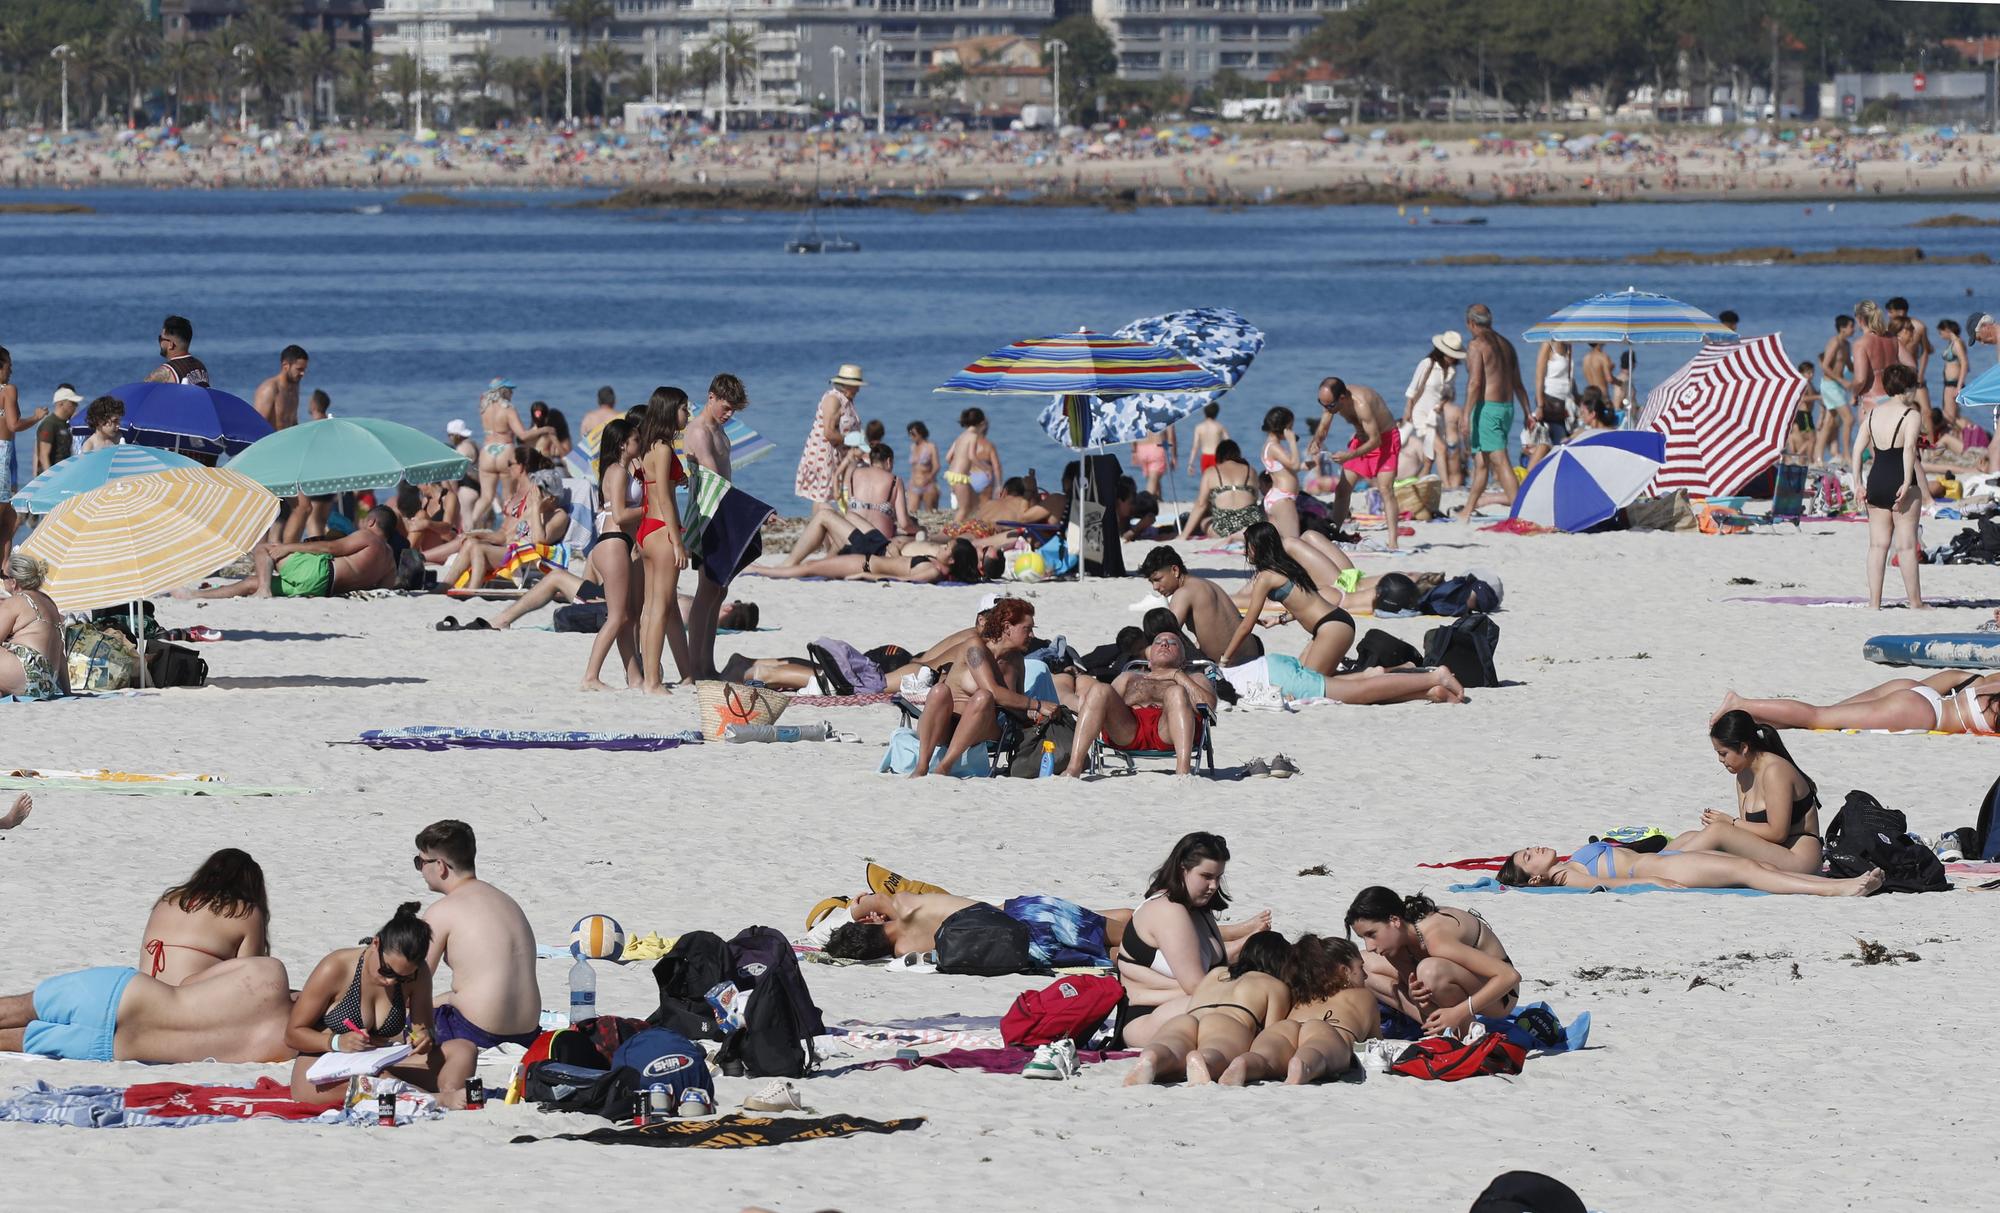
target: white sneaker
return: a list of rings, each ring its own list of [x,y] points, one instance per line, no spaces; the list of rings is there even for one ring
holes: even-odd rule
[[[1022,1073],[1025,1078],[1036,1079],[1066,1081],[1075,1077],[1079,1067],[1076,1044],[1071,1040],[1065,1039],[1040,1046]]]
[[[1942,863],[1954,863],[1963,861],[1964,855],[1959,843],[1957,830],[1937,837],[1933,850]]]
[[[901,680],[899,688],[904,697],[912,701],[920,701],[927,697],[935,682],[935,673],[930,667],[920,667],[914,672],[907,675]]]

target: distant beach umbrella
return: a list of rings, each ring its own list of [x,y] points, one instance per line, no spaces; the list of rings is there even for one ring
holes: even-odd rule
[[[1708,346],[1649,395],[1640,425],[1666,437],[1666,461],[1652,487],[1656,493],[1683,488],[1696,495],[1728,495],[1776,463],[1805,386],[1777,335],[1769,335],[1730,344]]]
[[[1666,438],[1655,432],[1609,431],[1591,434],[1555,448],[1550,455],[1534,466],[1518,490],[1510,517],[1565,531],[1582,531],[1612,517],[1622,507],[1638,497],[1659,472],[1665,459]]]
[[[85,453],[61,461],[28,483],[10,501],[17,510],[38,515],[48,513],[65,500],[101,487],[114,480],[161,471],[201,466],[187,457],[151,447],[127,444]]]
[[[1142,393],[1109,397],[1082,397],[1083,432],[1079,435],[1072,423],[1071,397],[1057,396],[1040,414],[1039,423],[1052,440],[1076,450],[1135,443],[1189,416],[1237,384],[1265,343],[1265,334],[1231,308],[1196,308],[1136,320],[1116,331],[1114,337],[1150,342],[1183,356],[1221,379],[1222,387],[1202,392]]]
[[[1972,378],[1961,390],[1957,398],[1960,405],[1968,405],[1990,407],[2000,406],[2000,366],[1996,366]]]
[[[198,385],[139,382],[116,387],[106,393],[124,402],[127,410],[121,430],[133,443],[175,451],[208,454],[236,454],[273,432],[272,426],[248,402],[228,393]],[[72,431],[80,435],[89,433],[86,415],[80,410],[71,422]]]
[[[431,436],[404,424],[369,418],[336,417],[307,422],[267,436],[230,461],[228,468],[282,495],[318,495],[390,487],[402,482],[428,484],[459,479],[470,467],[470,459]]]
[[[1700,309],[1666,296],[1629,288],[1623,291],[1601,294],[1561,309],[1521,335],[1528,342],[1691,343],[1710,338],[1734,339],[1728,327]]]
[[[1018,341],[972,363],[937,388],[936,392],[1118,396],[1149,392],[1207,392],[1228,386],[1220,377],[1176,351],[1145,341],[1080,331]]]

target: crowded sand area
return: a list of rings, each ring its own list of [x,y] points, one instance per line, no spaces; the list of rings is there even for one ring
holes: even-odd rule
[[[1595,1017],[1587,1051],[1529,1060],[1524,1074],[1451,1085],[1380,1075],[1305,1089],[1122,1088],[1127,1061],[1088,1067],[1069,1085],[938,1070],[825,1073],[797,1084],[817,1111],[928,1119],[919,1131],[744,1150],[651,1151],[508,1141],[602,1124],[501,1105],[389,1131],[252,1121],[173,1133],[0,1126],[0,1163],[36,1207],[212,1208],[211,1182],[237,1203],[304,1208],[580,1203],[603,1209],[1135,1209],[1462,1209],[1497,1172],[1522,1166],[1560,1177],[1600,1210],[1964,1206],[1942,1161],[1983,1157],[1997,1098],[1970,1073],[1990,1034],[1989,906],[1978,892],[1869,898],[1448,894],[1457,875],[1414,865],[1541,843],[1565,849],[1621,824],[1690,828],[1705,807],[1734,807],[1705,730],[1725,690],[1837,700],[1895,673],[1860,660],[1861,641],[1878,631],[1970,631],[1991,610],[1871,611],[1726,602],[1733,594],[1858,594],[1866,527],[1828,522],[1753,534],[1495,535],[1423,523],[1402,557],[1362,557],[1365,570],[1491,567],[1506,580],[1497,689],[1472,691],[1469,704],[1224,712],[1216,743],[1225,770],[1283,750],[1303,771],[1291,780],[901,781],[875,773],[892,708],[792,709],[786,724],[828,719],[862,743],[694,746],[658,754],[468,751],[405,754],[334,745],[367,728],[414,724],[664,732],[696,723],[691,689],[664,700],[573,691],[585,638],[538,631],[436,633],[439,618],[498,612],[440,598],[162,603],[163,625],[218,627],[208,688],[9,708],[10,761],[23,766],[203,771],[243,784],[312,786],[314,795],[257,800],[44,793],[27,823],[0,838],[0,917],[12,924],[0,994],[83,965],[134,964],[152,900],[219,846],[248,849],[270,878],[271,945],[298,983],[321,954],[367,934],[423,886],[411,870],[412,836],[431,820],[460,816],[478,829],[481,876],[518,898],[543,945],[562,945],[582,914],[610,913],[632,934],[772,925],[792,935],[821,896],[859,890],[866,860],[972,895],[1055,894],[1093,907],[1132,906],[1176,837],[1203,828],[1229,839],[1230,920],[1269,907],[1277,930],[1339,933],[1349,899],[1374,883],[1480,910],[1504,937],[1531,1000]],[[1869,789],[1926,835],[1969,824],[1993,774],[1991,742],[1965,737],[1788,734],[1789,745],[1833,812],[1849,787]],[[822,635],[916,647],[969,623],[984,588],[738,581],[762,607],[762,631],[723,638],[722,651],[786,655]],[[1041,978],[979,979],[804,965],[828,1023],[951,1013],[997,1015]],[[1134,579],[1027,587],[1042,633],[1087,649],[1133,621],[1145,585]],[[0,1056],[0,1084],[284,1079],[279,1066],[98,1064]],[[599,1008],[642,1017],[658,1002],[649,965],[599,966]],[[1982,567],[1925,569],[1928,596],[1989,594]],[[1188,563],[1236,583],[1243,563],[1197,541]],[[567,958],[539,964],[544,1007],[562,1008]],[[760,1081],[717,1078],[719,1107],[732,1110]],[[1922,958],[1861,966],[1860,939]],[[1416,644],[1436,619],[1370,621]],[[1278,629],[1275,650],[1297,651],[1297,629]]]

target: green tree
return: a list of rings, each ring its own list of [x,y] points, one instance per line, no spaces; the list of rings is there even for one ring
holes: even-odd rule
[[[1047,49],[1047,43],[1061,41],[1066,48],[1062,56],[1062,90],[1067,97],[1081,99],[1081,104],[1059,105],[1065,117],[1096,120],[1095,98],[1112,90],[1108,87],[1116,84],[1118,64],[1114,45],[1109,32],[1088,13],[1080,13],[1056,23],[1043,32],[1044,62],[1051,63],[1051,53]]]
[[[155,68],[161,51],[162,41],[157,25],[146,18],[141,10],[133,8],[120,16],[106,35],[107,51],[123,74],[125,85],[125,111],[128,117],[142,106],[141,84],[151,69]]]
[[[314,29],[301,35],[291,53],[295,85],[303,100],[301,112],[309,129],[316,124],[321,81],[334,73],[336,62],[335,49],[327,35]]]
[[[457,79],[474,98],[470,107],[472,124],[484,128],[494,125],[491,111],[496,105],[491,93],[502,78],[502,63],[490,45],[481,45],[469,56]]]
[[[372,121],[377,83],[373,52],[366,47],[349,47],[339,51],[336,57],[336,72],[349,114],[357,128],[366,126]]]
[[[617,81],[630,67],[631,57],[607,40],[589,45],[579,59],[579,68],[583,72],[586,83],[585,109],[588,113],[588,83],[594,76],[598,85],[599,117],[609,120],[611,113],[612,95]]]

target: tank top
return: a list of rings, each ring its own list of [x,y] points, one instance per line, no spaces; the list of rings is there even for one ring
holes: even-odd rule
[[[166,359],[164,364],[175,373],[177,383],[206,387],[211,385],[206,366],[201,360],[190,354]]]
[[[1575,393],[1572,378],[1572,361],[1569,355],[1552,350],[1546,370],[1544,382],[1544,390],[1547,395],[1567,400],[1573,397]]]

